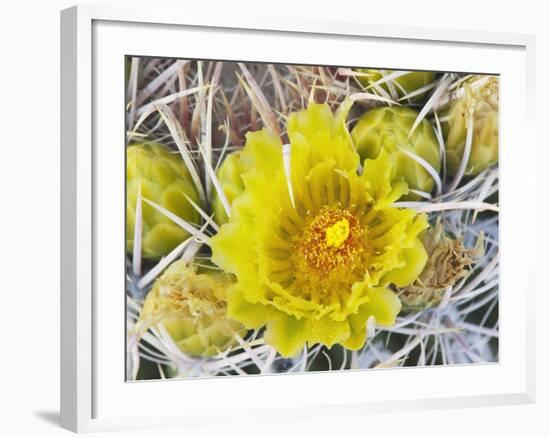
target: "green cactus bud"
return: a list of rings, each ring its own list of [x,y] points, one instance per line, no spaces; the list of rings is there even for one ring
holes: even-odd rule
[[[465,175],[475,175],[498,161],[498,106],[499,102],[498,79],[494,77],[487,77],[475,76],[464,83],[459,91],[460,97],[452,101],[447,110],[442,113],[442,128],[445,140],[447,168],[450,175],[454,175],[457,171],[463,158],[467,135],[467,128],[469,117],[473,117],[473,134],[470,155],[465,170]]]
[[[464,248],[462,239],[451,239],[444,234],[440,219],[434,226],[424,233],[422,240],[425,248],[428,253],[428,260],[422,272],[415,282],[404,289],[399,295],[404,311],[416,311],[439,304],[442,299],[447,288],[454,285],[461,279],[469,274],[469,266],[483,254],[483,236],[479,238],[474,248]]]
[[[391,96],[391,86],[394,89],[398,97],[401,98],[418,90],[434,81],[436,75],[434,72],[414,71],[410,71],[387,82],[384,82],[379,85],[382,88]],[[384,77],[396,72],[393,70],[356,69],[358,71],[367,75],[357,77],[363,86],[368,87],[372,85]],[[423,101],[426,96],[426,91],[407,99],[412,103],[418,103]]]
[[[431,165],[437,173],[440,169],[439,147],[433,127],[428,120],[423,119],[408,139],[409,133],[418,114],[415,110],[405,107],[380,107],[368,111],[361,116],[351,133],[354,144],[362,160],[369,159],[375,159],[383,149],[389,153],[397,155],[397,174],[405,179],[411,189],[430,193],[434,185],[433,176],[418,162],[399,149],[401,148],[413,153]],[[419,199],[417,195],[410,193],[402,199],[414,200]]]
[[[242,337],[246,335],[246,329],[238,322],[227,317],[226,312],[227,307],[225,299],[227,289],[233,282],[228,274],[197,274],[193,268],[186,266],[185,262],[179,260],[170,265],[162,275],[155,282],[152,289],[146,297],[136,329],[138,333],[143,333],[149,328],[161,325],[181,351],[189,356],[210,357],[237,344],[236,334]]]
[[[241,175],[243,171],[243,168],[240,162],[240,152],[238,151],[227,155],[218,169],[217,175],[229,205],[233,202],[233,200],[243,192],[244,188],[244,184]],[[214,193],[212,204],[212,208],[214,213],[214,219],[220,226],[228,221],[228,216],[221,200],[217,193]]]
[[[126,222],[127,251],[131,252],[133,248],[136,204],[139,188],[143,197],[163,207],[189,223],[198,223],[199,216],[196,210],[189,202],[186,197],[192,199],[195,203],[200,204],[197,191],[189,175],[187,168],[179,154],[173,153],[161,145],[152,143],[130,145],[127,149],[127,168],[126,181],[127,185]],[[142,201],[142,255],[147,258],[157,259],[167,254],[188,237],[189,233],[148,203]]]

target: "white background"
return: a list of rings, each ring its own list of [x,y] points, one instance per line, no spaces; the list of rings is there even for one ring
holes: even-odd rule
[[[0,323],[2,346],[0,357],[0,436],[70,436],[57,428],[59,395],[59,59],[59,9],[72,5],[71,1],[53,0],[49,2],[35,0],[3,5],[0,21],[0,46],[1,50],[0,83],[1,112],[0,207]],[[550,71],[550,31],[548,27],[548,13],[542,9],[544,2],[526,1],[505,5],[500,1],[390,1],[361,0],[356,2],[288,1],[249,2],[231,1],[209,2],[208,8],[226,9],[228,18],[237,13],[287,15],[305,18],[380,23],[537,33],[537,74],[540,84],[537,90],[537,124],[542,125],[539,131],[538,182],[540,202],[547,201],[549,184],[545,180],[550,159],[547,149],[548,112],[544,103],[550,101],[547,77]],[[547,416],[550,412],[549,343],[550,297],[539,285],[538,303],[538,401],[536,405],[463,410],[374,415],[366,417],[316,418],[306,421],[282,421],[277,424],[244,424],[238,428],[209,426],[199,429],[111,433],[106,436],[263,436],[399,436],[421,437],[440,436],[547,436],[550,429]],[[539,222],[539,254],[525,254],[527,258],[538,264],[539,283],[543,283],[548,258],[549,232],[543,233],[547,220]],[[192,8],[191,1],[133,1],[95,2],[148,7],[166,6]],[[541,205],[538,212],[540,219],[547,217]]]

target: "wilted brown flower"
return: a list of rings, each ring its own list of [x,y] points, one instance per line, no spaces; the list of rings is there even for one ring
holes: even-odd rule
[[[462,239],[451,239],[444,234],[440,219],[438,219],[435,225],[427,231],[422,238],[424,246],[429,256],[428,260],[423,271],[415,282],[403,290],[399,297],[403,305],[403,309],[410,311],[419,310],[439,304],[447,288],[455,284],[470,273],[469,266],[484,253],[483,237],[481,234],[473,248],[465,248]]]

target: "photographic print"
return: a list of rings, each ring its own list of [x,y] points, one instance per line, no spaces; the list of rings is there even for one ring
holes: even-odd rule
[[[375,66],[325,66],[127,56],[125,81],[126,143],[126,273],[126,344],[126,377],[128,381],[318,372],[491,363],[499,361],[499,218],[498,207],[499,77],[480,73],[398,70]]]

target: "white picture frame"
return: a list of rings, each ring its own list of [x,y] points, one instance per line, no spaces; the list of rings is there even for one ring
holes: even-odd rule
[[[275,18],[244,16],[238,21],[197,10],[136,10],[105,7],[77,6],[61,12],[61,368],[61,426],[76,432],[201,424],[214,414],[219,423],[249,416],[274,420],[282,415],[305,417],[316,415],[357,415],[373,412],[532,403],[535,397],[535,318],[533,281],[517,281],[521,278],[532,278],[531,269],[519,255],[534,247],[535,219],[523,208],[512,208],[512,203],[528,203],[534,195],[535,175],[527,170],[527,152],[536,150],[531,124],[534,117],[534,36],[530,35],[349,23],[296,20],[291,17]],[[221,59],[264,60],[258,45],[224,47],[221,35],[238,41],[251,37],[288,46],[287,54],[273,50],[267,57],[271,60],[301,62],[299,49],[290,50],[291,41],[310,45],[309,59],[333,64],[353,58],[354,53],[338,51],[338,62],[326,62],[331,54],[314,48],[317,40],[336,47],[370,45],[377,54],[376,44],[392,47],[402,55],[402,64],[409,68],[444,68],[451,70],[473,54],[480,59],[466,61],[483,71],[504,75],[503,94],[501,164],[503,266],[515,266],[514,272],[502,270],[501,288],[520,292],[501,295],[501,362],[495,365],[349,372],[345,373],[215,379],[171,382],[124,383],[124,349],[115,354],[123,343],[123,314],[119,314],[124,289],[120,289],[120,296],[105,293],[109,282],[120,283],[116,278],[117,256],[107,261],[109,253],[117,253],[106,242],[118,240],[116,226],[121,216],[115,212],[110,219],[103,213],[118,201],[123,185],[121,159],[98,154],[97,145],[104,141],[123,139],[122,115],[113,117],[109,105],[122,109],[121,92],[108,87],[107,64],[121,54],[200,57],[217,56]],[[180,32],[200,36],[185,51],[169,44],[159,44],[160,37]],[[192,400],[178,409],[166,409],[183,387]],[[156,398],[167,401],[140,411],[131,400]],[[247,397],[260,384],[271,396],[260,404]],[[349,392],[363,375],[369,380],[370,393]],[[285,391],[298,385],[304,388],[291,404],[284,396]],[[321,385],[332,396],[330,404],[314,390]],[[521,238],[512,232],[521,223],[531,224]],[[233,408],[222,410],[225,399],[223,394],[232,394]],[[513,116],[506,109],[515,105],[514,124],[503,124]],[[399,379],[392,391],[387,388],[387,379]],[[455,379],[455,386],[442,387],[439,382]],[[422,53],[440,53],[436,58],[417,57]],[[122,70],[122,57],[113,74],[115,79]],[[512,146],[521,138],[521,150]],[[444,53],[455,52],[454,61]],[[384,63],[382,55],[373,55]],[[106,195],[114,187],[112,198]],[[112,270],[104,268],[112,261]]]

